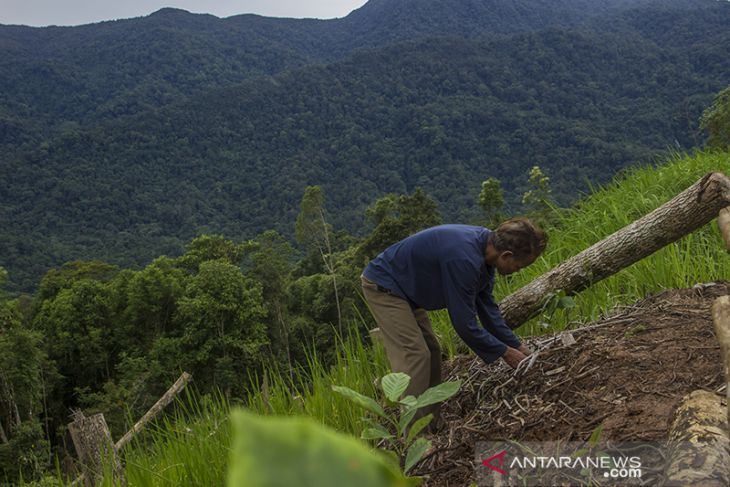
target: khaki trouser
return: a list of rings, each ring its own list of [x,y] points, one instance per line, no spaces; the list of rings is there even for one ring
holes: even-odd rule
[[[432,329],[426,310],[420,308],[412,309],[409,302],[396,295],[379,290],[376,284],[362,276],[362,287],[364,295],[379,326],[382,333],[385,350],[393,372],[404,372],[412,378],[404,394],[418,396],[429,388],[441,383],[441,351],[437,338]],[[415,417],[417,419],[430,413],[434,415],[433,425],[437,423],[440,407],[440,403],[420,408]]]

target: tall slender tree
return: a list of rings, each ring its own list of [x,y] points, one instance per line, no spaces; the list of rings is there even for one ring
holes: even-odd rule
[[[493,228],[502,220],[502,213],[504,205],[504,191],[499,180],[493,177],[490,177],[482,182],[481,191],[479,195],[479,204],[486,214],[488,225]]]
[[[296,220],[295,233],[297,242],[301,245],[305,245],[320,254],[325,268],[332,279],[337,310],[338,328],[341,337],[343,333],[342,324],[342,317],[339,298],[335,262],[332,253],[331,235],[332,231],[331,225],[327,224],[324,206],[324,195],[320,186],[308,186],[305,190],[300,207],[300,212]]]

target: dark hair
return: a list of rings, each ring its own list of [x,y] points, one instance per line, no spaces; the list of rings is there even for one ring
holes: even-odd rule
[[[519,259],[538,256],[543,252],[546,247],[548,239],[547,235],[542,229],[527,218],[520,217],[518,218],[513,218],[502,223],[490,236],[490,242],[499,252],[510,251]]]

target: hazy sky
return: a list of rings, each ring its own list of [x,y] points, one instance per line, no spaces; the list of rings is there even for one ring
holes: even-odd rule
[[[343,17],[353,10],[365,4],[367,0],[173,0],[0,0],[0,24],[20,24],[37,26],[56,25],[76,25],[94,22],[147,15],[164,7],[174,7],[198,13],[208,13],[221,17],[225,17],[246,13],[254,13],[267,16],[326,18]]]

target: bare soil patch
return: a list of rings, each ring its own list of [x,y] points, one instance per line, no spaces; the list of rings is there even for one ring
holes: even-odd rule
[[[474,356],[460,356],[444,366],[446,379],[460,379],[464,381],[460,392],[444,404],[442,414],[447,426],[431,438],[434,448],[416,468],[414,474],[431,476],[424,485],[431,487],[468,486],[475,479],[475,444],[479,441],[497,441],[503,439],[522,441],[586,441],[598,426],[603,424],[601,438],[612,441],[665,440],[676,408],[683,396],[697,389],[720,391],[724,383],[719,346],[714,335],[710,308],[715,297],[730,294],[730,283],[722,282],[659,293],[633,305],[617,309],[610,316],[591,324],[569,331],[576,342],[566,346],[561,335],[528,340],[528,344],[538,354],[528,370],[515,373],[501,362],[487,366]]]

